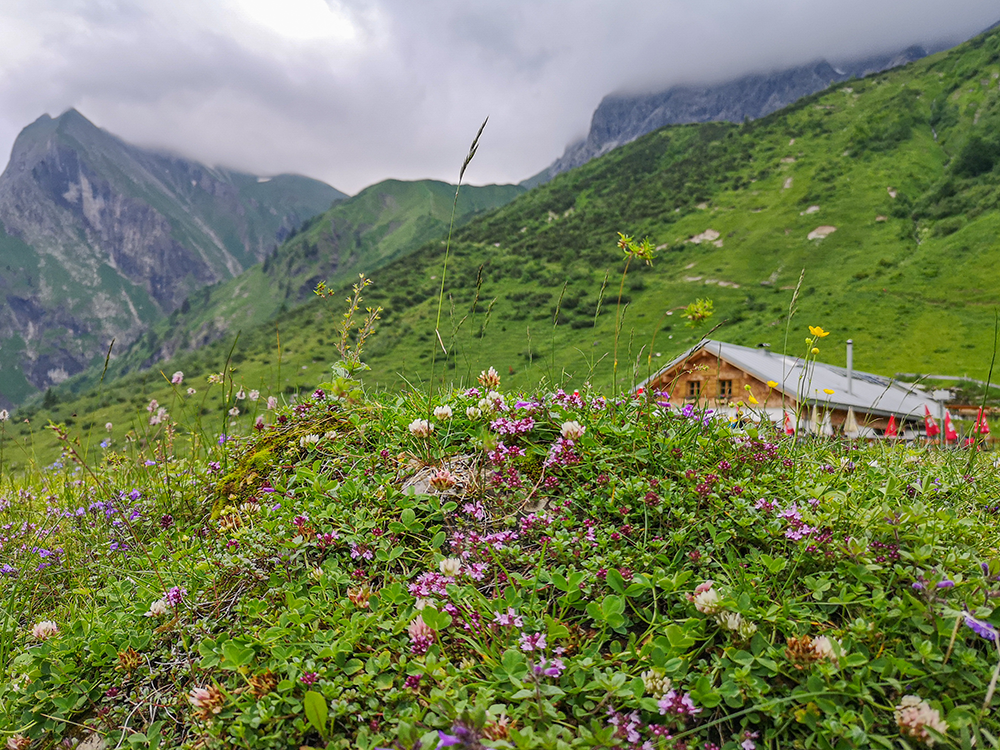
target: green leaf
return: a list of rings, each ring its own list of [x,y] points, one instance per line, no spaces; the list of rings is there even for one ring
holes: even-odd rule
[[[437,631],[443,630],[452,624],[452,618],[448,613],[437,610],[431,607],[427,607],[421,611],[421,615],[424,621],[428,626]]]
[[[623,594],[625,590],[625,583],[623,578],[617,569],[611,568],[607,571],[606,578],[606,582],[610,588],[619,594]]]
[[[319,732],[322,737],[326,738],[326,726],[328,715],[328,708],[326,700],[324,696],[318,692],[310,690],[305,693],[303,703],[306,717],[310,724]]]
[[[609,595],[604,598],[601,608],[606,620],[610,615],[617,614],[621,614],[624,610],[624,602],[621,597],[614,595]]]
[[[406,508],[402,511],[400,519],[401,523],[408,528],[414,524],[416,518],[415,513],[412,508]]]
[[[343,666],[343,672],[348,675],[354,674],[364,668],[364,663],[359,659],[351,659]]]
[[[444,542],[446,538],[446,532],[442,531],[438,531],[434,536],[430,543],[431,549],[439,549]]]
[[[253,660],[255,653],[253,648],[240,641],[227,641],[223,643],[221,648],[225,659],[224,668],[231,669],[238,669],[249,664]]]
[[[689,633],[683,628],[676,624],[670,624],[665,629],[666,635],[671,647],[682,650],[688,648],[696,643],[697,638]]]

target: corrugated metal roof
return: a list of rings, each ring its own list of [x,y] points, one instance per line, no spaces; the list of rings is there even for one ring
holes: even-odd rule
[[[935,418],[939,416],[940,404],[915,387],[886,377],[853,370],[850,394],[846,369],[819,362],[810,362],[807,373],[801,358],[773,353],[767,348],[752,348],[711,340],[705,340],[672,361],[640,385],[641,387],[703,350],[747,372],[764,382],[773,381],[778,383],[777,390],[794,399],[809,403],[817,403],[845,409],[851,406],[866,413],[887,416],[893,413],[898,417],[923,418],[927,406]],[[825,393],[824,389],[834,390],[832,395]]]

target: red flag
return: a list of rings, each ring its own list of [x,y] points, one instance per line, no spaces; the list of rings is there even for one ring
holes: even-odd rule
[[[887,428],[885,432],[885,437],[897,437],[897,427],[894,414],[890,416]]]
[[[936,421],[932,416],[928,407],[925,404],[925,424],[926,434],[928,438],[932,438],[939,434],[940,428]]]
[[[979,408],[974,432],[984,435],[990,435],[990,429],[983,409]]]
[[[954,427],[950,416],[950,412],[946,410],[944,423],[945,437],[947,442],[958,440],[958,434]]]
[[[784,413],[784,432],[788,435],[795,435],[795,428],[792,422],[791,416],[786,410]]]

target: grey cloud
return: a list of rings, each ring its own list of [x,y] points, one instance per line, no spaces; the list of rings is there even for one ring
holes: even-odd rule
[[[73,105],[98,124],[128,140],[259,173],[295,171],[317,177],[351,193],[385,177],[455,179],[465,148],[485,114],[492,115],[469,177],[473,182],[518,181],[548,164],[572,138],[584,132],[601,97],[616,90],[649,90],[679,83],[698,83],[825,58],[836,60],[973,35],[1000,18],[995,3],[979,0],[945,4],[935,0],[844,0],[836,4],[787,0],[481,0],[345,0],[342,4],[360,28],[361,43],[292,42],[241,28],[218,2],[138,0],[13,0],[0,13],[0,29],[6,18],[33,30],[38,39],[20,39],[21,52],[0,68],[0,147],[7,151],[19,129],[46,111],[54,115]]]

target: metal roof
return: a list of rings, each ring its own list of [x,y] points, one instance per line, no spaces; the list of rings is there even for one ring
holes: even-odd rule
[[[641,387],[682,363],[700,351],[705,351],[752,375],[763,382],[773,381],[779,383],[775,390],[798,401],[800,397],[803,403],[816,403],[844,409],[851,407],[866,413],[887,416],[894,414],[898,417],[923,418],[926,406],[934,417],[940,416],[940,404],[915,387],[889,378],[856,370],[852,374],[849,393],[847,369],[810,360],[807,373],[801,358],[774,353],[766,348],[752,348],[711,340],[704,340],[659,370],[656,374],[641,383]],[[825,393],[825,389],[834,391],[833,395]]]

